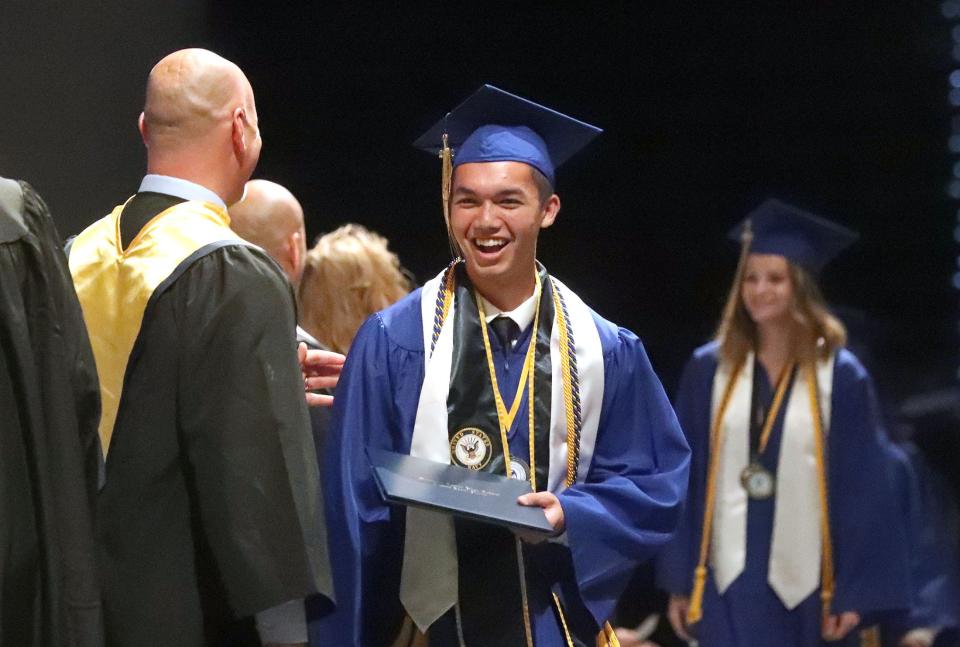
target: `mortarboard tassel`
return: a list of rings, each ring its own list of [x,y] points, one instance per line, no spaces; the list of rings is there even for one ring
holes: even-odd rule
[[[439,155],[442,163],[441,168],[441,195],[444,219],[448,235],[448,241],[452,257],[455,259],[461,258],[462,254],[452,232],[450,225],[450,200],[452,185],[452,174],[453,170],[452,159],[452,151],[448,143],[448,136],[445,132],[442,137],[442,147]]]

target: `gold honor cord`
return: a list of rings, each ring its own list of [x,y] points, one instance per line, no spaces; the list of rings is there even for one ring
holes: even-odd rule
[[[740,363],[733,372],[728,383],[725,388],[719,409],[715,417],[711,431],[709,448],[711,456],[707,485],[703,527],[700,545],[699,559],[694,574],[694,582],[687,614],[687,623],[692,624],[700,621],[702,617],[702,602],[706,577],[706,563],[710,545],[710,535],[712,531],[713,512],[716,493],[716,483],[720,457],[720,444],[722,440],[722,421],[729,404],[735,386],[744,363]]]
[[[758,449],[758,456],[763,454],[767,445],[776,419],[783,401],[784,395],[796,362],[792,362],[783,368],[778,380],[776,390],[772,404],[765,420]]]
[[[566,416],[567,434],[566,444],[567,448],[567,469],[565,483],[567,487],[572,486],[576,479],[576,457],[579,450],[576,435],[576,425],[574,419],[572,385],[572,375],[570,366],[569,345],[569,339],[563,306],[560,300],[559,289],[555,283],[553,287],[554,312],[558,320],[559,342],[560,348],[565,350],[561,354],[562,391]]]
[[[495,371],[485,312],[483,307],[482,298],[476,294],[481,329],[489,373],[493,390],[496,406],[507,475],[510,476],[511,460],[507,436],[517,412],[524,393],[523,385],[524,381],[528,381],[528,391],[531,397],[529,405],[532,411],[533,403],[533,367],[540,309],[541,284],[539,274],[535,273],[536,288],[535,293],[536,305],[531,336],[526,353],[520,379],[510,411],[507,411],[500,391]],[[530,473],[535,471],[535,456],[531,454],[530,459],[531,464]],[[532,428],[527,431],[532,436],[533,432]]]
[[[815,447],[818,475],[822,548],[821,571],[821,590],[822,612],[824,618],[828,617],[835,590],[832,542],[829,524],[829,514],[825,450],[817,384],[815,364],[806,365],[806,379],[814,427]],[[743,364],[734,371],[726,387],[711,435],[711,458],[708,477],[705,508],[699,560],[695,570],[693,588],[687,613],[687,622],[692,625],[702,619],[702,605],[706,574],[706,561],[710,546],[713,512],[716,494],[716,480],[719,467],[720,445],[722,441],[722,420],[728,406],[733,389]]]
[[[813,418],[820,501],[820,520],[822,540],[821,573],[821,590],[822,616],[825,620],[830,614],[835,588],[832,539],[829,518],[829,503],[825,445],[818,397],[819,393],[817,382],[815,365],[812,363],[807,366],[807,383]]]

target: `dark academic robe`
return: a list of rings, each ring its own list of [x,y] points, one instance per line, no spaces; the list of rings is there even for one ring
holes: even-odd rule
[[[57,232],[45,204],[28,185],[0,178],[0,424],[0,645],[14,647],[99,647],[103,645],[99,591],[94,557],[91,505],[96,481],[99,392],[92,354]]]
[[[909,590],[904,524],[893,485],[893,457],[881,423],[871,378],[851,353],[841,348],[835,359],[827,446],[828,490],[836,588],[832,612],[858,611],[868,626],[880,612],[909,606]],[[775,504],[775,497],[764,500],[748,499],[745,569],[721,596],[717,591],[710,565],[703,600],[703,619],[693,628],[702,647],[805,647],[860,644],[857,630],[843,642],[826,643],[821,640],[821,605],[819,588],[794,609],[788,611],[767,582]],[[697,350],[685,368],[676,400],[676,411],[693,452],[688,501],[678,534],[658,559],[658,582],[670,593],[689,595],[699,553],[709,453],[708,440],[712,421],[711,402],[714,375],[718,365],[717,344],[711,343]],[[787,399],[761,461],[769,471],[776,473]],[[761,399],[770,403],[774,392],[763,370],[758,369]]]
[[[111,647],[189,647],[258,644],[249,616],[288,601],[332,589],[317,520],[297,513],[316,508],[309,502],[318,492],[315,456],[293,336],[295,313],[291,289],[279,267],[261,250],[238,242],[202,249],[185,259],[150,297],[128,362],[105,466],[105,484],[98,495],[96,536],[103,583],[107,644]],[[159,194],[139,194],[127,204],[123,213],[141,224],[181,200]],[[72,273],[79,246],[79,236],[70,250]],[[123,233],[124,244],[130,245],[136,226]]]
[[[551,601],[555,592],[565,608],[567,625],[577,644],[595,645],[595,636],[605,621],[612,619],[616,603],[635,566],[653,556],[672,534],[684,495],[688,452],[673,412],[638,337],[594,315],[602,346],[605,383],[596,446],[586,481],[576,483],[559,495],[566,516],[564,542],[548,542],[526,547],[529,601],[534,646],[551,647],[567,644]],[[338,610],[310,628],[315,646],[375,646],[392,644],[406,614],[398,597],[403,553],[405,508],[387,506],[377,492],[365,454],[366,446],[408,453],[425,369],[421,313],[420,289],[365,322],[353,342],[337,389],[325,466],[328,522]],[[533,326],[524,331],[511,351],[502,347],[495,335],[491,336],[496,374],[506,402],[512,402]],[[511,455],[529,463],[526,399],[508,436]],[[452,611],[447,613],[429,630],[429,645],[458,645]],[[488,598],[490,614],[496,618],[497,598]],[[497,636],[496,619],[490,621],[490,636]],[[460,578],[460,592],[472,584]],[[500,645],[494,637],[485,645]]]

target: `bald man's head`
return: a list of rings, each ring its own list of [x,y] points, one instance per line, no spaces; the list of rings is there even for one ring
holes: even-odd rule
[[[305,259],[306,247],[303,210],[296,198],[284,186],[265,180],[252,180],[247,182],[242,200],[230,207],[231,227],[240,237],[261,247],[282,266],[292,284],[296,285],[302,275]]]
[[[145,104],[139,125],[148,151],[148,170],[198,182],[217,192],[229,203],[239,198],[243,184],[251,175],[258,159],[261,145],[254,96],[249,82],[238,66],[214,53],[203,49],[185,49],[170,54],[155,65],[148,78]]]

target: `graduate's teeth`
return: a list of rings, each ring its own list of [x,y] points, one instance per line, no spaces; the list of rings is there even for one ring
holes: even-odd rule
[[[495,239],[476,239],[476,246],[483,248],[498,248],[504,246],[506,243],[506,241]]]

